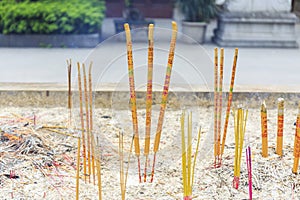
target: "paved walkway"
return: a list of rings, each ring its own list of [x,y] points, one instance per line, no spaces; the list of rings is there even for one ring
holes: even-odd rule
[[[74,61],[84,62],[88,56],[91,60],[95,59],[108,65],[111,61],[118,62],[120,58],[125,55],[126,49],[124,40],[110,44],[104,43],[101,48],[95,51],[95,49],[77,49],[35,48],[0,48],[0,90],[6,82],[23,83],[66,83],[67,78],[66,59],[70,58]],[[256,91],[274,89],[277,91],[300,91],[300,49],[278,49],[240,48],[236,81],[237,88],[241,90],[247,88],[251,88]],[[199,46],[191,45],[178,44],[177,49],[182,59],[177,58],[178,66],[178,73],[186,73],[189,80],[193,78],[193,71],[189,72],[184,64],[181,65],[185,57],[192,64],[197,64],[202,62],[200,54],[204,52]],[[234,48],[225,48],[225,83],[229,83]],[[117,83],[121,80],[117,72],[111,71],[106,74],[105,82],[112,83]],[[203,47],[209,56],[211,59],[215,45],[207,42]],[[199,70],[207,78],[211,73],[208,83],[213,75],[212,71],[205,71],[205,69],[212,70],[207,65],[204,70]],[[297,25],[298,37],[298,42],[300,45],[300,24]],[[166,52],[162,50],[162,54],[165,54],[164,58],[166,59]],[[119,73],[123,76],[124,71]],[[97,77],[101,76],[99,71]],[[166,22],[161,23],[166,25]],[[165,49],[168,49],[167,44]],[[194,80],[195,84],[198,81]]]

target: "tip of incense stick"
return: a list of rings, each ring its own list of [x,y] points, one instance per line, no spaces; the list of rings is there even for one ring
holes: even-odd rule
[[[263,109],[266,109],[266,104],[264,100],[261,105],[263,111]]]
[[[129,29],[129,24],[127,23],[125,23],[124,26],[125,31],[128,31]]]
[[[153,24],[149,24],[148,33],[148,39],[151,40],[152,40],[153,36],[153,32],[154,26]]]
[[[236,177],[235,175],[233,182],[233,187],[236,189],[238,189],[239,185],[239,177]]]
[[[278,98],[278,102],[283,102],[284,100],[284,98]]]
[[[177,31],[177,23],[174,21],[172,21],[172,29],[176,31]]]

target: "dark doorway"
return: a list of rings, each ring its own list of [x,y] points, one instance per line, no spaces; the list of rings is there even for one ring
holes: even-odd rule
[[[144,16],[144,17],[149,18],[172,18],[173,14],[173,0],[131,0],[132,2],[132,6],[139,9]],[[106,17],[122,17],[122,11],[124,10],[125,6],[124,0],[107,0],[106,3]]]

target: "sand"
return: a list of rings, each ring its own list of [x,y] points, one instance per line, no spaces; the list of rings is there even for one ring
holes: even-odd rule
[[[54,129],[78,137],[81,133],[76,129],[80,127],[78,116],[78,109],[73,110],[73,121],[71,127],[68,118],[68,110],[62,107],[52,108],[26,107],[1,107],[0,112],[0,199],[75,199],[77,139],[69,136],[49,131],[42,127],[46,125],[68,127],[64,129],[58,128]],[[268,109],[269,156],[262,159],[261,150],[260,107],[249,109],[249,114],[242,158],[240,183],[238,191],[232,187],[234,154],[234,141],[233,118],[231,114],[228,130],[228,134],[221,168],[214,168],[214,160],[212,152],[213,142],[212,119],[213,108],[209,106],[186,108],[193,111],[193,146],[195,147],[197,131],[200,125],[202,129],[200,148],[195,171],[195,181],[193,189],[194,199],[249,199],[248,188],[248,179],[245,155],[245,147],[250,145],[252,150],[253,190],[253,199],[300,199],[300,176],[292,173],[295,126],[297,108],[290,107],[285,109],[283,157],[275,154],[277,123],[277,109]],[[136,157],[132,152],[129,166],[126,199],[182,199],[183,193],[181,174],[181,156],[180,121],[181,110],[166,109],[164,124],[159,152],[157,154],[154,182],[139,183]],[[94,109],[94,132],[97,143],[97,150],[101,151],[102,182],[103,199],[121,199],[118,149],[119,133],[124,133],[125,167],[128,163],[127,161],[132,135],[131,114],[126,110],[120,110],[98,108]],[[81,164],[80,199],[98,199],[97,181],[93,185],[93,178],[85,183],[83,176],[83,169]],[[145,110],[141,108],[138,112],[141,152],[141,167],[143,172],[145,159],[143,155],[145,122]],[[154,105],[151,136],[151,151],[157,122],[159,107]],[[17,136],[17,140],[8,140],[7,135]],[[152,166],[153,153],[149,157]],[[148,166],[148,176],[151,172],[151,166]],[[35,125],[32,116],[36,116]]]

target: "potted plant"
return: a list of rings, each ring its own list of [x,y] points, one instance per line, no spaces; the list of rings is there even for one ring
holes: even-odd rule
[[[182,23],[182,32],[192,38],[196,41],[200,43],[204,42],[207,23],[208,21],[216,16],[217,11],[217,7],[215,3],[215,0],[177,0],[177,6],[179,10],[183,15],[184,16],[184,20]]]

